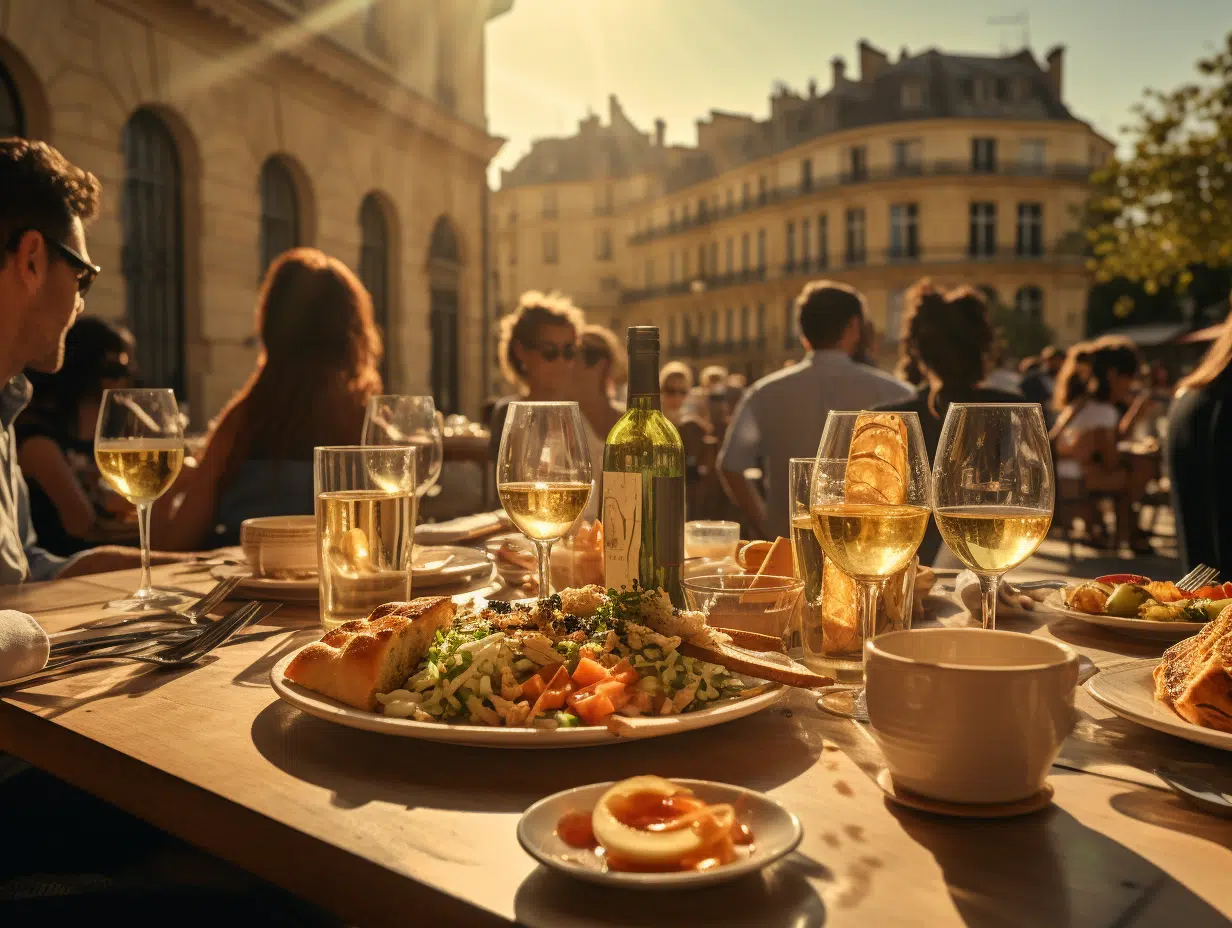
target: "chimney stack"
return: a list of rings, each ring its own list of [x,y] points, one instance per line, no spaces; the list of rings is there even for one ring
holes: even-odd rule
[[[816,78],[811,77],[808,82],[808,95],[809,99],[815,99],[817,95],[818,84]]]
[[[654,121],[655,131],[655,145],[659,148],[663,148],[665,144],[665,136],[666,124],[663,119],[659,118]]]
[[[862,83],[871,81],[889,65],[889,59],[884,52],[862,39],[858,44],[860,71],[859,79]]]
[[[1046,55],[1047,66],[1046,71],[1050,83],[1058,100],[1062,99],[1063,87],[1064,45],[1055,45]]]
[[[840,56],[834,56],[831,60],[833,85],[837,87],[845,81],[845,60]]]

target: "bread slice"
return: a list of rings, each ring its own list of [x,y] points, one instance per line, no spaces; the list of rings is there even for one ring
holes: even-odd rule
[[[287,667],[285,675],[288,680],[356,708],[374,710],[377,704],[376,694],[398,689],[416,668],[430,647],[438,630],[452,622],[458,608],[449,597],[423,597],[402,603],[391,603],[379,607],[366,619],[347,622],[325,634],[322,639],[302,649]]]
[[[1207,624],[1198,634],[1167,649],[1153,673],[1156,698],[1170,707],[1180,716],[1193,724],[1232,733],[1232,605],[1225,608],[1215,620]]]
[[[781,638],[729,628],[717,628],[722,637],[707,644],[691,641],[682,642],[679,649],[682,654],[716,664],[738,673],[801,688],[814,688],[833,685],[833,678],[815,673],[788,658]]]
[[[751,591],[764,588],[782,587],[782,580],[769,578],[790,578],[796,576],[790,540],[779,535],[773,542],[755,572],[754,578],[747,587]],[[741,596],[741,603],[773,602],[779,597],[779,593],[761,593],[747,592]],[[753,571],[746,569],[746,574]]]

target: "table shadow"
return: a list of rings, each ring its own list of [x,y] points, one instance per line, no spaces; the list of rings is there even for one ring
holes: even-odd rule
[[[259,713],[250,728],[254,745],[267,760],[288,774],[331,791],[334,806],[353,809],[375,801],[406,807],[482,812],[520,813],[535,801],[554,792],[590,783],[619,779],[652,772],[667,777],[714,779],[764,792],[794,779],[814,764],[822,749],[820,738],[810,737],[780,709],[771,709],[709,729],[642,741],[550,750],[500,750],[444,744],[361,731],[312,717],[278,700]]]
[[[215,659],[209,655],[201,664],[176,668],[169,668],[131,664],[131,674],[101,690],[93,690],[84,695],[60,695],[21,690],[7,691],[0,689],[0,694],[8,701],[38,710],[37,714],[42,718],[51,719],[78,708],[100,700],[122,696],[134,698],[148,694]],[[99,669],[107,666],[100,662]],[[47,682],[57,678],[49,676]]]
[[[957,819],[917,812],[887,802],[888,807],[911,838],[931,853],[941,868],[954,905],[967,928],[1052,925],[1120,925],[1148,898],[1166,889],[1173,897],[1184,900],[1189,919],[1185,927],[1228,925],[1222,914],[1154,864],[1128,848],[1085,825],[1055,805],[1034,814],[1003,820]],[[1054,779],[1067,774],[1054,772]]]
[[[580,882],[540,865],[518,886],[513,907],[519,926],[561,928],[574,925],[620,926],[688,926],[697,924],[697,911],[706,910],[706,928],[735,928],[739,926],[810,928],[826,923],[826,905],[808,879],[820,865],[798,852],[758,873],[724,884],[693,890],[651,894]]]
[[[1112,797],[1110,803],[1114,809],[1131,818],[1144,823],[1191,835],[1211,842],[1232,852],[1232,820],[1222,819],[1207,813],[1197,811],[1171,792],[1148,789],[1125,792]]]
[[[279,628],[271,632],[268,637],[275,635],[286,635],[282,639],[276,642],[266,652],[246,666],[232,678],[233,684],[241,686],[269,686],[269,674],[272,669],[281,659],[319,636],[319,628],[303,629]]]

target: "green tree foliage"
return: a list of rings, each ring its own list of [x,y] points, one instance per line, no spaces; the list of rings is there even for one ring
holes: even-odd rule
[[[1142,283],[1148,293],[1170,285],[1182,290],[1191,282],[1193,265],[1216,267],[1232,264],[1232,36],[1230,32],[1219,50],[1197,62],[1198,79],[1168,92],[1148,89],[1145,101],[1134,108],[1135,122],[1125,129],[1133,143],[1128,157],[1114,158],[1092,175],[1093,194],[1088,206],[1089,238],[1094,254],[1092,265],[1100,281],[1121,277]]]
[[[1054,333],[1042,320],[996,301],[989,304],[989,318],[994,329],[998,331],[1006,355],[1013,358],[1021,359],[1038,353],[1046,346],[1054,342]]]

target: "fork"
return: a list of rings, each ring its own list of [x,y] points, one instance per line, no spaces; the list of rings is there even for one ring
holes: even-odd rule
[[[1220,571],[1216,568],[1200,564],[1175,583],[1178,588],[1189,593],[1214,581],[1219,577]],[[1044,579],[1017,583],[1009,581],[1015,589],[1025,591],[1041,589],[1062,589],[1069,585],[1070,581],[1059,579]]]
[[[177,623],[182,620],[187,620],[187,624],[196,624],[208,615],[227,598],[243,577],[230,577],[219,581],[211,590],[189,608],[181,612],[169,611],[136,615],[109,623],[84,626],[82,630],[103,630],[117,628],[133,624],[163,621]]]
[[[241,606],[215,622],[202,633],[186,641],[172,643],[141,641],[130,649],[70,656],[61,660],[50,662],[40,671],[18,681],[11,681],[8,685],[58,671],[69,666],[90,661],[120,660],[141,662],[167,667],[177,667],[194,663],[224,643],[244,627],[272,614],[281,607],[281,603],[261,603],[253,601]]]

